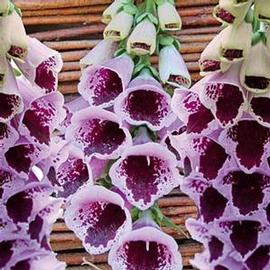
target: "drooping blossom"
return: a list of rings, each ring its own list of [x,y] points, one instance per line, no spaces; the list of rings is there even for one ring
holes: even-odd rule
[[[102,15],[102,22],[106,24],[108,24],[117,14],[121,8],[122,6],[122,0],[114,0],[104,11]]]
[[[176,50],[175,46],[171,45],[172,46],[167,46],[163,47],[160,51],[159,58],[159,72],[162,83],[166,83],[175,87],[184,87],[189,88],[191,85],[191,78],[186,65],[181,55],[177,49]]]
[[[123,10],[119,12],[119,13],[115,15],[105,28],[103,33],[104,37],[105,40],[120,41],[125,39],[129,34],[131,30],[133,23],[133,15],[132,15],[128,13]]]
[[[120,159],[114,163],[110,170],[110,178],[112,179],[112,183],[117,187],[125,194],[128,201],[140,209],[144,210],[149,208],[154,204],[155,200],[166,194],[168,194],[172,189],[180,184],[180,177],[177,168],[177,162],[175,156],[168,150],[164,147],[156,143],[149,142],[144,144],[134,146],[128,149],[122,154]]]
[[[82,75],[80,82],[78,86],[78,90],[82,97],[89,102],[90,106],[99,106],[103,108],[112,106],[114,101],[125,89],[130,81],[134,66],[133,62],[130,57],[126,56],[121,56],[116,58],[109,60],[101,65],[96,65],[90,66],[83,70]]]
[[[164,1],[162,4],[158,5],[157,12],[158,14],[159,24],[162,31],[175,31],[180,30],[182,26],[182,22],[180,16],[175,7],[175,6],[168,1]]]
[[[175,120],[175,116],[172,112],[170,108],[171,99],[169,95],[165,92],[160,84],[153,78],[148,75],[142,75],[137,77],[130,83],[128,87],[123,93],[119,95],[114,105],[114,112],[118,115],[120,119],[127,122],[132,125],[141,125],[146,124],[150,129],[154,130],[158,130],[162,128],[171,124]]]
[[[79,189],[74,195],[73,193],[66,205],[65,218],[66,225],[81,239],[86,250],[91,254],[100,254],[109,250],[119,239],[125,232],[131,230],[131,217],[129,211],[125,206],[125,203],[121,196],[114,192],[100,186],[95,186],[89,185]]]
[[[68,141],[73,141],[76,146],[80,147],[83,151],[85,156],[89,159],[94,156],[98,158],[105,159],[112,158],[118,158],[125,148],[132,145],[131,136],[127,128],[123,127],[117,116],[113,113],[99,108],[91,107],[93,108],[87,108],[75,113],[71,120],[71,124],[68,128],[66,133],[66,137]]]

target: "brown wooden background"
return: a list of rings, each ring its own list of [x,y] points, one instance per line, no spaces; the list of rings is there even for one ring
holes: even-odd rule
[[[80,75],[79,60],[102,39],[102,33],[104,26],[100,21],[102,12],[112,0],[14,0],[17,6],[22,9],[23,15],[23,20],[29,34],[44,42],[48,46],[61,52],[64,62],[64,66],[59,78],[59,90],[68,97],[76,95],[77,89],[77,85]],[[212,16],[212,10],[219,0],[177,0],[176,4],[183,21],[183,28],[180,32],[175,34],[180,40],[182,45],[181,51],[192,77],[192,81],[196,81],[200,78],[199,73],[198,61],[200,54],[209,41],[221,30],[219,24]],[[67,270],[89,270],[94,268],[87,266],[81,266],[84,257],[101,269],[106,270],[111,268],[107,264],[107,255],[92,256],[86,253],[82,247],[80,242],[73,233],[66,228],[63,222],[59,220],[55,225],[51,238],[51,243],[54,250],[59,253],[58,258],[67,262],[68,265]],[[176,224],[183,225],[187,217],[196,216],[196,208],[190,199],[175,189],[172,193],[159,201],[160,206],[164,214],[171,218]],[[163,230],[174,237],[177,241],[179,245],[179,250],[183,257],[183,261],[186,269],[192,269],[189,265],[189,259],[197,252],[201,251],[201,246],[195,242],[186,238],[182,234],[167,228],[163,228]],[[157,63],[157,57],[152,58],[153,63]]]

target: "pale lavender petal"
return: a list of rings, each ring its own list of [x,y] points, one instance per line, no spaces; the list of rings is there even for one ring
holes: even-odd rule
[[[174,121],[176,117],[172,112],[170,108],[171,98],[161,87],[157,87],[157,83],[153,78],[149,78],[144,76],[140,76],[133,80],[128,88],[123,93],[119,95],[114,105],[114,111],[122,120],[127,122],[132,125],[141,125],[146,124],[150,129],[155,130],[159,130],[165,126],[167,127]]]
[[[124,91],[128,84],[131,78],[133,70],[134,65],[132,60],[127,56],[122,56],[110,60],[106,62],[102,65],[94,65],[87,68],[83,71],[82,76],[80,82],[78,86],[78,90],[84,99],[88,101],[90,105],[99,106],[103,108],[112,106],[116,97]]]
[[[66,135],[67,141],[74,141],[75,144],[83,150],[87,158],[94,156],[101,159],[118,158],[122,152],[125,148],[131,146],[132,142],[131,136],[128,130],[122,126],[119,120],[116,115],[108,111],[98,108],[87,108],[80,111],[73,116],[71,126],[67,130]]]
[[[87,186],[80,189],[73,195],[71,197],[66,206],[65,221],[68,227],[75,232],[76,235],[81,239],[86,250],[91,254],[100,254],[107,251],[118,241],[120,236],[127,231],[131,231],[131,217],[128,210],[124,206],[124,201],[119,195],[100,186]]]
[[[117,244],[113,246],[109,254],[108,261],[113,270],[119,270],[117,269],[126,270],[134,269],[147,270],[151,269],[160,270],[175,270],[182,269],[182,259],[178,251],[178,245],[172,237],[153,227],[148,226],[129,232],[122,236]]]
[[[10,125],[11,124],[0,122],[0,146],[1,152],[0,156],[5,152],[19,139],[19,135],[15,128]]]
[[[39,41],[37,39],[28,37],[28,53],[26,57],[23,62],[19,61],[17,63],[23,73],[30,82],[34,83],[40,87],[45,93],[49,93],[57,90],[58,80],[58,74],[62,68],[63,62],[61,56],[58,52],[51,49],[44,45]]]
[[[177,169],[177,162],[175,156],[166,148],[156,143],[146,143],[146,144],[134,146],[126,150],[118,161],[114,163],[110,170],[109,174],[112,180],[112,183],[122,191],[126,195],[129,202],[139,208],[144,210],[150,207],[154,204],[155,200],[169,193],[172,189],[180,184],[181,177]]]

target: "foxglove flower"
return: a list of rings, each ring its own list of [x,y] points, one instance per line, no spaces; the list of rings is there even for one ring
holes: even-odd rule
[[[214,14],[215,18],[223,23],[234,24],[236,25],[242,23],[249,9],[253,2],[252,0],[239,1],[235,0],[220,0],[218,5],[216,6],[214,10]]]
[[[99,106],[104,108],[112,106],[117,96],[123,92],[127,86],[131,78],[133,71],[134,64],[130,57],[126,56],[122,56],[110,60],[106,62],[101,65],[94,65],[87,68],[82,72],[82,76],[80,82],[78,86],[78,90],[84,99],[88,101],[90,105]]]
[[[160,50],[159,59],[159,69],[160,77],[163,83],[166,83],[175,87],[184,87],[189,88],[191,84],[191,78],[186,65],[181,55],[176,48],[172,45],[171,46],[167,46],[163,48]]]
[[[107,251],[118,241],[120,236],[126,232],[131,230],[131,217],[128,210],[124,207],[125,203],[121,196],[116,193],[99,186],[86,186],[80,189],[73,195],[71,197],[67,204],[65,214],[65,221],[68,227],[75,232],[76,235],[81,239],[86,250],[91,254],[100,254]]]
[[[0,122],[0,150],[1,148],[0,156],[0,160],[3,155],[11,146],[15,144],[15,143],[19,138],[19,134],[13,126],[8,123],[6,123]]]
[[[269,71],[270,73],[270,68],[268,60],[270,56],[270,54],[263,42],[259,42],[251,48],[250,52],[248,56],[244,61],[241,70],[241,83],[247,90],[257,94],[268,92],[270,91],[270,78]],[[256,60],[256,67],[253,66]]]
[[[112,248],[109,254],[108,261],[113,270],[124,269],[122,270],[134,269],[147,270],[151,269],[160,270],[162,269],[167,270],[178,270],[182,269],[182,259],[178,251],[178,246],[174,239],[161,231],[157,225],[149,224],[149,222],[143,222],[139,221],[141,224],[135,223],[133,231],[125,233],[120,239]]]
[[[147,144],[137,145],[126,150],[118,161],[114,163],[110,170],[109,174],[112,180],[112,183],[117,187],[125,194],[128,201],[140,209],[143,210],[147,209],[152,206],[157,199],[169,193],[172,189],[180,184],[180,176],[177,169],[177,162],[175,156],[168,150],[164,147],[156,143],[145,143]]]
[[[255,3],[255,7],[254,12],[255,10],[255,15],[258,19],[267,23],[269,23],[270,21],[270,6],[268,1],[262,0],[256,0]]]
[[[222,30],[221,51],[220,49],[221,60],[224,61],[234,62],[241,61],[247,57],[251,48],[251,43],[252,25],[248,23],[244,22],[239,25],[231,25],[226,28]]]
[[[102,15],[102,22],[106,24],[108,24],[117,14],[120,9],[121,9],[123,0],[114,0],[104,11]]]
[[[100,65],[109,60],[112,59],[114,54],[117,49],[117,43],[113,41],[109,40],[102,40],[85,56],[80,60],[80,65],[83,69],[89,66],[94,65]]]
[[[226,62],[221,60],[220,57],[220,51],[222,39],[222,32],[220,32],[206,47],[202,53],[200,57],[199,63],[200,69],[200,74],[203,76],[207,75],[207,74],[212,72],[217,71],[225,72],[231,65],[231,63],[226,61]]]
[[[87,108],[78,112],[72,117],[71,124],[68,128],[66,133],[66,137],[68,141],[73,141],[76,145],[82,149],[87,159],[89,159],[94,156],[98,158],[105,159],[112,158],[118,158],[124,149],[132,144],[131,136],[129,132],[126,128],[122,126],[119,120],[115,114],[98,108]]]
[[[182,22],[180,16],[175,7],[175,6],[168,1],[164,1],[162,4],[158,5],[157,12],[158,13],[159,25],[162,31],[173,31],[180,30],[182,26]]]
[[[203,105],[211,111],[221,126],[222,127],[227,127],[232,125],[236,123],[241,117],[246,106],[246,102],[245,93],[241,86],[239,78],[240,76],[240,64],[236,63],[238,64],[233,64],[231,68],[225,73],[221,73],[221,72],[208,76],[207,80],[205,80],[202,87],[199,92],[200,99]]]
[[[3,67],[6,73],[7,74],[3,74],[2,79],[2,87],[0,87],[0,121],[5,123],[9,121],[16,115],[22,112],[23,108],[23,101],[19,92],[18,85],[16,81],[15,75],[13,73],[12,68],[6,59],[1,58],[1,70]]]
[[[133,15],[130,14],[124,11],[120,11],[109,23],[105,28],[103,33],[105,41],[106,40],[119,41],[123,40],[129,35],[133,22]]]
[[[122,120],[127,122],[132,125],[141,125],[146,124],[150,129],[155,130],[159,130],[165,126],[169,125],[175,120],[175,116],[172,112],[170,108],[171,99],[169,95],[163,90],[161,86],[156,80],[151,77],[147,75],[141,75],[133,80],[128,87],[123,93],[119,95],[114,105],[114,111]]]
[[[156,28],[154,24],[149,20],[145,19],[138,24],[136,26],[129,37],[127,41],[127,50],[129,54],[144,55],[150,54],[151,55],[153,54],[156,48]]]
[[[27,79],[33,84],[38,85],[45,93],[49,93],[57,90],[58,78],[58,73],[62,70],[63,62],[59,53],[47,47],[37,40],[38,39],[28,37],[27,40],[28,49],[28,53],[23,62],[17,61],[18,65]]]
[[[177,115],[180,120],[187,126],[187,133],[206,134],[210,133],[215,130],[218,126],[213,115],[210,110],[205,107],[201,102],[197,93],[200,88],[203,87],[203,81],[200,81],[192,87],[192,91],[188,91],[182,88],[174,90],[174,95],[172,99],[172,104],[171,104],[173,112]]]
[[[2,40],[1,41],[1,54],[7,54],[7,56],[11,57],[18,60],[24,60],[28,52],[28,45],[26,33],[23,25],[21,17],[16,13],[18,12],[12,12],[10,15],[2,17],[0,23],[0,35]],[[16,29],[16,31],[13,30]]]

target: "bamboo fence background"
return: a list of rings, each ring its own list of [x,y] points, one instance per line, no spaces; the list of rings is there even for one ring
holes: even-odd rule
[[[77,86],[80,74],[79,60],[102,39],[102,33],[105,26],[100,22],[102,12],[112,0],[14,0],[15,4],[22,10],[24,23],[29,34],[33,37],[37,38],[51,48],[58,50],[63,57],[64,65],[59,78],[59,90],[65,95],[67,99],[73,98],[77,92]],[[220,30],[220,25],[212,16],[213,7],[218,3],[218,0],[176,0],[177,8],[181,16],[183,23],[183,29],[175,34],[179,39],[181,43],[181,52],[191,74],[194,83],[200,78],[199,73],[198,61],[200,54],[207,44]],[[51,238],[51,244],[53,248],[58,254],[59,259],[67,262],[67,270],[86,270],[95,269],[90,266],[82,266],[83,258],[94,264],[99,268],[103,270],[109,270],[110,268],[107,263],[107,254],[104,255],[92,256],[86,253],[82,247],[81,242],[76,238],[74,234],[67,229],[63,221],[59,220],[55,225]],[[192,201],[184,195],[179,190],[175,190],[158,202],[164,214],[169,217],[178,225],[183,225],[187,217],[196,217],[196,208]],[[179,250],[183,257],[183,262],[186,269],[192,269],[189,263],[190,258],[202,249],[200,245],[194,241],[187,239],[180,233],[164,227],[163,230],[174,237],[177,241],[179,245]],[[152,62],[157,65],[158,57],[152,57]]]

